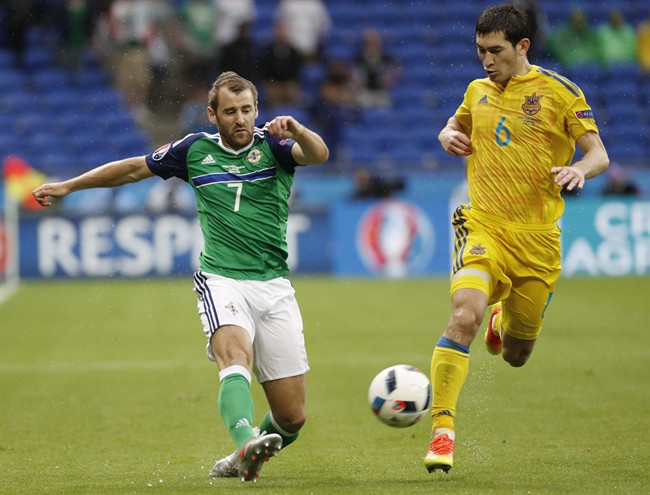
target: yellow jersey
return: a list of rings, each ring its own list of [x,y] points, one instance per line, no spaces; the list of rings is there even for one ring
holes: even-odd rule
[[[555,72],[534,65],[526,75],[512,77],[504,89],[487,78],[472,81],[467,88],[463,102],[454,115],[472,139],[473,152],[468,163],[469,194],[471,207],[498,219],[516,223],[534,225],[552,224],[560,218],[564,209],[560,186],[556,184],[550,171],[553,166],[569,166],[574,155],[576,139],[588,131],[598,132],[592,110],[578,86]]]

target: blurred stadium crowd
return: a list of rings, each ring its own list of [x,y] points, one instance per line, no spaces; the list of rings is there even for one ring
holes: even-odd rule
[[[329,174],[363,168],[381,176],[401,176],[459,169],[458,160],[444,154],[437,141],[437,133],[460,102],[468,81],[485,76],[474,50],[474,22],[482,9],[497,2],[482,0],[459,2],[452,0],[164,0],[3,0],[0,6],[0,158],[17,154],[50,177],[67,177],[119,157],[147,153],[169,140],[197,130],[215,131],[204,116],[209,85],[222,70],[234,70],[255,81],[260,90],[260,122],[277,114],[290,114],[319,130],[333,149],[332,165],[317,173]],[[611,159],[627,166],[650,167],[650,10],[644,0],[615,0],[577,4],[563,0],[515,1],[531,11],[538,32],[530,62],[561,72],[581,87],[592,105]]]

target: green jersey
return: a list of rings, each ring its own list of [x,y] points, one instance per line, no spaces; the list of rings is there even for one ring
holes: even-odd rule
[[[222,146],[219,134],[194,133],[160,148],[146,157],[147,165],[153,173],[165,179],[176,177],[186,181],[194,188],[200,225],[205,243],[200,256],[200,270],[236,279],[249,280],[265,280],[288,275],[286,232],[288,217],[288,202],[297,164],[290,153],[295,140],[272,138],[265,128],[255,128],[253,141],[249,146],[236,152]]]

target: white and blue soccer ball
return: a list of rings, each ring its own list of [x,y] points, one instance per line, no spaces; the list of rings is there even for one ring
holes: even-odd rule
[[[402,428],[411,426],[415,424],[428,414],[432,398],[432,391],[430,381],[427,376],[418,369],[409,365],[401,364],[388,367],[377,374],[370,384],[368,399],[373,412],[382,422],[390,426]]]

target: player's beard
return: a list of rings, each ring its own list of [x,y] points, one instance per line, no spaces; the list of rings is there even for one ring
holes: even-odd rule
[[[225,145],[230,148],[236,151],[247,146],[251,142],[252,136],[251,128],[250,130],[247,126],[235,126],[230,133],[226,136],[222,135],[222,139]]]

